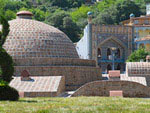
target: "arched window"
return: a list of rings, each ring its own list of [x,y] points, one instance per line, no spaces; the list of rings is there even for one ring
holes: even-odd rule
[[[117,66],[117,70],[121,70],[121,64],[118,64]]]
[[[116,57],[119,58],[120,58],[121,55],[120,50],[118,47],[116,54]]]
[[[101,49],[99,47],[97,52],[98,58],[101,58]]]
[[[107,50],[107,59],[109,59],[110,54],[111,56],[111,51],[109,47]]]
[[[107,67],[107,74],[111,69],[112,71],[112,68],[110,64],[108,64]]]

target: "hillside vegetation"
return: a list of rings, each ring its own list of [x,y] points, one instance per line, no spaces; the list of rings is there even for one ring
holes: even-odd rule
[[[101,2],[89,5],[85,4],[85,0],[0,0],[0,13],[1,13],[6,16],[8,20],[12,20],[12,19],[16,18],[16,12],[20,11],[21,10],[27,10],[31,11],[34,15],[34,19],[41,21],[54,26],[66,33],[70,39],[74,42],[77,42],[81,36],[83,32],[83,30],[87,23],[87,12],[89,11],[93,12],[93,23],[98,24],[120,24],[121,21],[128,19],[130,14],[133,13],[137,16],[144,15],[145,13],[145,1],[143,0],[133,0],[135,1],[127,0],[104,0]]]

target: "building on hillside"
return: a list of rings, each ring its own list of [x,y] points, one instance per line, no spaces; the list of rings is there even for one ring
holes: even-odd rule
[[[149,3],[146,5],[147,9],[147,14],[146,16],[136,17],[132,14],[130,15],[130,19],[125,21],[123,21],[121,25],[96,25],[92,24],[91,20],[92,18],[91,13],[88,13],[88,24],[85,28],[84,31],[84,35],[82,39],[76,44],[76,48],[78,52],[80,58],[87,59],[91,59],[96,60],[97,64],[101,67],[103,73],[108,73],[108,71],[113,69],[120,70],[123,72],[125,71],[125,62],[130,54],[135,50],[139,48],[139,46],[144,46],[144,44],[149,51],[150,45],[150,18],[150,5]]]

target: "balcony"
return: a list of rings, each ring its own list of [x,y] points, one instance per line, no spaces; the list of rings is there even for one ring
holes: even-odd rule
[[[98,63],[112,63],[112,60],[106,59],[98,59]],[[114,62],[117,63],[124,63],[126,61],[123,59],[115,59]]]

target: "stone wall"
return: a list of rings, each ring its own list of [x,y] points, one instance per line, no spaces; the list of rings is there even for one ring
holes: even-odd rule
[[[126,65],[126,72],[129,77],[145,77],[147,85],[150,86],[150,62],[128,62]]]
[[[101,80],[102,76],[101,73],[101,69],[97,67],[93,67],[77,66],[15,66],[15,71],[14,75],[16,76],[20,76],[20,75],[23,70],[27,70],[30,74],[32,76],[65,76],[66,91],[67,90],[75,90],[80,87],[86,83],[97,80]]]
[[[122,90],[123,92],[123,96],[126,97],[150,97],[150,88],[141,84],[135,82],[125,81],[93,81],[95,82],[88,83],[83,86],[80,88],[72,95],[73,97],[78,96],[109,96],[109,91]]]
[[[147,76],[145,75],[150,76],[150,62],[127,62],[126,67],[126,69],[128,76]]]
[[[93,60],[86,60],[80,59],[64,58],[27,58],[23,59],[14,59],[15,65],[18,66],[90,66],[94,67],[96,66],[96,62]]]

